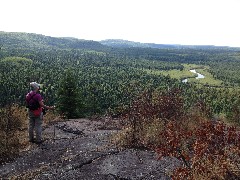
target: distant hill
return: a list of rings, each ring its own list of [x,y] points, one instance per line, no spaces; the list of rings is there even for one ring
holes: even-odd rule
[[[205,45],[203,46],[193,45],[166,44],[143,43],[125,40],[117,39],[110,39],[99,41],[87,40],[79,39],[71,37],[52,37],[38,34],[30,33],[10,32],[6,32],[0,31],[0,49],[29,49],[33,50],[48,49],[46,50],[53,49],[82,49],[100,51],[118,51],[122,48],[127,49],[129,48],[129,51],[133,51],[132,47],[137,51],[145,49],[155,49],[154,53],[156,49],[202,49],[204,50],[209,49],[223,50],[221,49],[234,50],[239,50],[239,48],[232,48],[225,46],[221,46]]]
[[[62,49],[70,49],[68,48],[75,49],[84,49],[99,50],[106,49],[107,47],[96,41],[88,40],[82,40],[75,38],[67,38],[69,37],[63,38],[59,38],[30,33],[9,32],[6,32],[0,31],[0,47],[5,48],[31,48],[44,49],[48,48],[55,49],[61,48]]]
[[[99,41],[101,44],[112,47],[125,48],[130,48],[134,47],[143,48],[149,48],[166,49],[237,49],[226,46],[222,46],[206,45],[189,45],[171,44],[163,44],[147,43],[143,43],[131,41],[119,39],[107,39],[105,40]]]
[[[109,39],[105,40],[99,41],[101,44],[112,47],[119,47],[123,48],[138,47],[145,48],[149,47],[147,45],[143,43],[130,41],[126,40],[116,39]]]
[[[112,47],[129,48],[133,47],[148,48],[158,48],[162,49],[167,48],[177,48],[181,45],[173,45],[161,44],[147,43],[143,43],[131,41],[118,39],[106,39],[108,40],[104,40],[100,41],[101,44]]]

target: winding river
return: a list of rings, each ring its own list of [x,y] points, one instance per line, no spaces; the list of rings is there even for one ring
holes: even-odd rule
[[[197,76],[196,79],[206,78],[205,77],[205,76],[195,71],[197,70],[193,69],[189,71],[198,75]],[[182,82],[186,83],[188,80],[189,79],[186,79],[182,80]]]

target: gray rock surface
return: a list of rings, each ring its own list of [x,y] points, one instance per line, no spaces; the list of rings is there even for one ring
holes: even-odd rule
[[[97,180],[101,179],[106,180],[126,179],[133,180],[144,179],[148,180],[153,179],[170,179],[165,173],[180,165],[179,161],[173,158],[168,157],[158,161],[155,152],[145,150],[131,149],[119,150],[110,143],[109,139],[113,134],[117,132],[119,128],[111,123],[111,128],[110,127],[103,128],[104,122],[85,119],[77,119],[64,122],[59,122],[54,125],[45,128],[42,136],[46,139],[42,145],[30,144],[28,148],[20,154],[22,155],[14,161],[0,166],[0,177],[3,179],[68,179]]]

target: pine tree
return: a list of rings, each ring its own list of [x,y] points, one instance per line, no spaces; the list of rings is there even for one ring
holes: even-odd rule
[[[80,103],[79,96],[79,91],[77,85],[76,77],[75,77],[72,69],[67,69],[64,73],[60,81],[59,89],[57,93],[58,97],[58,110],[68,118],[75,118],[79,116]]]

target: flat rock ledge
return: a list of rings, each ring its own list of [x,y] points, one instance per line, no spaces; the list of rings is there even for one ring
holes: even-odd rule
[[[111,122],[111,128],[102,128],[105,122],[86,119],[74,119],[63,122],[59,122],[44,129],[43,134],[45,140],[42,145],[29,144],[29,147],[14,161],[0,166],[0,179],[65,179],[98,180],[123,180],[154,179],[158,180],[163,179],[171,179],[166,173],[182,164],[177,159],[168,157],[158,160],[155,152],[146,150],[132,149],[119,150],[108,141],[110,137],[120,129],[113,127]]]

